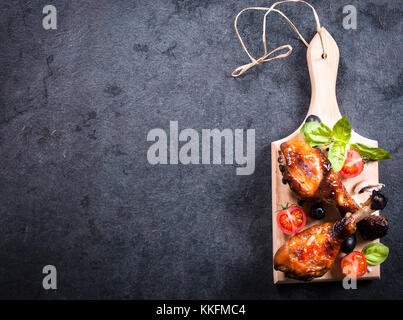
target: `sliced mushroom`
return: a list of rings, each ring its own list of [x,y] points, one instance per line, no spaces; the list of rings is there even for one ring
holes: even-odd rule
[[[383,184],[374,182],[366,180],[364,180],[356,184],[353,190],[354,193],[361,193],[366,192],[379,191],[382,187],[386,186]]]

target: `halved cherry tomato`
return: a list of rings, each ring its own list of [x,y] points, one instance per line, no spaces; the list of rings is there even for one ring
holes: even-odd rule
[[[342,176],[346,178],[350,178],[358,176],[363,171],[364,167],[364,162],[361,156],[356,150],[350,149],[347,152],[347,156],[343,166],[341,170],[339,172]]]
[[[353,251],[347,255],[342,258],[341,263],[341,267],[343,274],[347,276],[351,279],[356,279],[362,277],[367,271],[367,262],[366,258],[362,253],[357,251]]]
[[[289,208],[287,203],[287,206],[282,208],[284,209],[277,213],[277,222],[280,229],[285,233],[290,235],[294,234],[298,232],[305,226],[306,222],[306,215],[304,211],[301,207],[293,205]]]

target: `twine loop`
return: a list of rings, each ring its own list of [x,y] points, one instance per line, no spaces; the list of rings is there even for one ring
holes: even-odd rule
[[[321,28],[319,18],[316,11],[312,5],[305,1],[301,0],[285,0],[276,2],[270,7],[250,7],[242,9],[235,18],[234,25],[235,30],[243,49],[251,60],[251,62],[235,69],[232,73],[232,77],[238,77],[251,68],[261,63],[277,59],[284,58],[290,55],[293,49],[291,45],[288,44],[280,46],[269,52],[267,48],[266,33],[266,25],[267,15],[271,12],[275,12],[279,14],[283,17],[305,45],[308,47],[308,42],[303,37],[299,31],[289,18],[281,11],[274,8],[279,4],[291,2],[297,2],[305,4],[311,8],[313,12],[316,23],[317,32],[319,34],[323,52],[322,58],[326,59],[327,57],[322,37],[320,31]],[[265,11],[263,22],[262,40],[264,48],[264,55],[256,60],[247,49],[242,38],[239,33],[237,25],[238,19],[243,13],[250,10]],[[271,55],[284,49],[289,49],[285,53],[281,53],[271,57]]]

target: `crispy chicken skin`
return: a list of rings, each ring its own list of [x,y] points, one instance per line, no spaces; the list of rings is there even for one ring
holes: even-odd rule
[[[312,147],[303,140],[294,140],[285,142],[280,145],[279,158],[279,168],[283,175],[283,180],[288,183],[292,191],[296,193],[301,200],[305,200],[310,199],[336,205],[343,216],[347,212],[355,212],[360,208],[346,190],[338,173],[334,172],[330,163],[319,148]]]
[[[350,215],[343,218],[336,223],[328,223],[317,225],[307,229],[292,237],[277,251],[274,257],[274,268],[279,271],[285,272],[287,277],[305,281],[309,281],[314,278],[323,276],[331,267],[339,252],[341,244],[346,237],[342,236],[344,234],[347,236],[355,232],[355,224],[351,223],[351,217]],[[338,229],[342,229],[342,233],[337,232]]]

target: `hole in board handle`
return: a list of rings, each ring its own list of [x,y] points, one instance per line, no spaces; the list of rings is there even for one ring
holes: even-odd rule
[[[327,59],[327,54],[325,53],[324,52],[321,56],[322,59]]]

